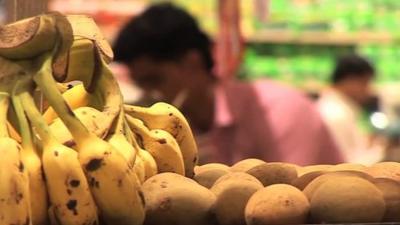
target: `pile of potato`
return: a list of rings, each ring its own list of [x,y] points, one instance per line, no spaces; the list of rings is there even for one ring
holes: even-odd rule
[[[195,168],[195,177],[191,179],[172,173],[161,173],[150,178],[144,183],[143,188],[146,204],[146,225],[245,225],[266,225],[320,223],[362,223],[385,222],[400,222],[400,163],[392,162],[382,162],[369,167],[358,164],[318,165],[302,167],[286,163],[269,163],[256,159],[246,159],[231,166],[215,163],[206,164]]]

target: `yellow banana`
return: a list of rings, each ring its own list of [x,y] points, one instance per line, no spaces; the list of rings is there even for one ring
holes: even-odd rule
[[[11,59],[27,59],[32,58],[40,54],[53,48],[55,44],[56,36],[55,22],[51,16],[47,15],[42,15],[18,21],[4,26],[0,28],[0,33],[2,37],[0,40],[0,56]]]
[[[120,114],[114,124],[110,131],[109,136],[107,140],[110,144],[116,148],[125,159],[128,163],[129,167],[133,169],[135,163],[137,151],[137,149],[133,147],[124,134],[125,131],[124,126],[124,112],[125,111],[121,110]]]
[[[7,124],[8,132],[11,138],[15,140],[19,143],[21,143],[22,140],[20,135],[15,129],[12,124],[8,121],[7,120]]]
[[[110,128],[104,126],[107,124],[101,123],[98,122],[107,119],[105,114],[91,107],[81,107],[73,110],[77,117],[85,126],[88,130],[92,132],[97,136],[102,138],[106,136],[105,131]],[[73,138],[70,132],[60,118],[56,118],[50,125],[51,131],[58,141],[68,146],[75,146]]]
[[[126,114],[139,119],[143,121],[148,128],[153,129],[161,129],[166,131],[170,133],[176,140],[181,150],[184,161],[185,171],[185,175],[188,177],[193,177],[194,173],[194,168],[198,161],[198,155],[197,146],[190,127],[187,121],[180,111],[173,106],[169,104],[160,102],[155,104],[148,108],[136,106],[126,105],[124,107]]]
[[[43,225],[47,224],[48,220],[47,212],[48,206],[48,199],[46,185],[45,187],[44,175],[42,171],[42,165],[40,157],[36,148],[33,142],[33,138],[31,134],[31,128],[29,124],[20,101],[15,95],[15,90],[13,90],[12,101],[13,105],[18,121],[20,132],[22,136],[22,149],[20,152],[21,156],[21,160],[25,167],[28,175],[29,181],[29,188],[31,200],[30,203],[31,208],[32,216],[31,220],[33,225]]]
[[[111,47],[100,31],[93,19],[85,15],[68,15],[67,18],[70,23],[71,24],[74,36],[88,39],[94,41],[97,47],[100,51],[103,57],[106,62],[111,62],[113,58],[113,52]]]
[[[67,90],[63,93],[63,97],[71,108],[74,109],[88,105],[89,100],[88,98],[88,94],[82,84],[78,84]],[[58,118],[58,116],[52,107],[48,107],[44,113],[43,116],[47,123],[50,124],[54,119]]]
[[[52,134],[47,124],[36,107],[35,103],[29,91],[31,83],[24,84],[26,81],[21,81],[21,88],[16,91],[16,101],[19,100],[27,116],[41,139],[43,146],[43,153],[42,155],[43,167],[46,178],[46,182],[51,204],[53,208],[53,212],[56,219],[63,225],[88,224],[98,224],[97,208],[92,195],[89,190],[89,184],[80,165],[77,152],[72,149],[65,146],[58,142]]]
[[[9,94],[2,92],[0,96],[0,175],[0,224],[16,224],[20,225],[27,224],[31,224],[31,214],[29,188],[29,180],[23,163],[21,162],[20,155],[21,146],[16,141],[9,137],[8,131],[6,125],[7,117],[6,117],[9,105]]]
[[[69,51],[68,64],[67,74],[63,82],[68,82],[77,80],[82,81],[85,87],[88,88],[90,87],[95,70],[96,65],[95,58],[95,49],[93,41],[88,39],[80,38],[75,37],[75,39]]]
[[[90,189],[94,197],[100,213],[106,224],[133,225],[138,225],[143,223],[145,214],[143,195],[141,191],[139,180],[134,178],[131,173],[134,173],[123,156],[109,143],[99,138],[88,130],[78,119],[75,114],[64,100],[61,94],[56,87],[56,83],[51,73],[51,57],[46,55],[41,70],[33,77],[49,103],[54,109],[71,133],[76,143],[76,149],[79,154],[79,160],[81,165],[90,184]],[[100,79],[107,76],[112,77],[112,74],[105,62],[101,58],[101,75]],[[115,109],[106,109],[102,112],[117,112],[117,116],[121,108]],[[107,96],[113,93],[106,93]]]
[[[158,172],[158,167],[156,162],[152,156],[148,151],[141,149],[140,148],[136,156],[140,157],[143,163],[145,171],[145,180],[157,174]]]
[[[141,120],[132,117],[127,115],[126,119],[131,129],[139,138],[143,144],[144,149],[145,149],[149,152],[156,162],[158,167],[158,172],[172,172],[177,173],[181,175],[185,175],[185,171],[184,164],[182,154],[176,141],[172,136],[172,135],[165,131],[160,129],[150,130],[145,126]]]

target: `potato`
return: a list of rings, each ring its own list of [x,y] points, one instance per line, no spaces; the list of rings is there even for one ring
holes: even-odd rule
[[[304,188],[316,178],[326,173],[327,172],[321,171],[314,171],[305,174],[297,178],[292,181],[291,185],[298,188],[300,190],[304,190]]]
[[[247,225],[272,225],[295,224],[305,224],[309,213],[310,206],[307,199],[301,191],[294,187],[286,184],[274,184],[259,190],[249,200],[245,209],[245,217]]]
[[[359,171],[364,172],[366,168],[367,167],[361,164],[353,163],[341,163],[343,164],[338,164],[327,169],[327,171],[333,172],[338,171]]]
[[[207,163],[209,164],[204,164],[200,166],[196,166],[195,169],[195,174],[200,173],[206,170],[213,169],[218,169],[225,170],[229,171],[230,169],[230,167],[224,164],[220,163]]]
[[[375,178],[374,183],[378,189],[382,192],[386,205],[385,216],[384,214],[383,222],[400,222],[400,183],[394,180],[387,178]]]
[[[217,220],[220,225],[240,225],[245,224],[244,211],[246,205],[249,199],[255,192],[263,187],[262,183],[250,175],[245,173],[242,173],[241,177],[236,176],[230,176],[230,178],[224,179],[212,186],[211,190],[216,196],[216,202],[214,208],[214,212],[216,216]],[[248,179],[242,179],[246,177]]]
[[[154,176],[145,181],[142,187],[146,204],[146,212],[145,225],[157,225],[161,224],[166,225],[185,225],[189,224],[198,225],[207,225],[215,223],[215,218],[212,212],[212,206],[214,205],[216,198],[214,194],[209,190],[190,179],[174,173],[162,173]]]
[[[309,200],[311,200],[314,193],[322,184],[329,180],[335,180],[337,176],[338,177],[357,177],[371,181],[373,180],[373,178],[367,174],[359,171],[338,171],[334,172],[328,172],[316,178],[312,181],[303,189],[303,193],[306,195]]]
[[[258,159],[252,158],[248,158],[250,159],[246,159],[242,160],[231,166],[231,171],[234,172],[246,172],[250,169],[258,165],[265,163],[265,161]]]
[[[367,168],[366,169],[365,171],[373,177],[378,178],[389,178],[397,181],[400,182],[400,163],[396,162],[380,162],[382,163],[377,163]]]
[[[247,181],[251,182],[260,183],[260,181],[256,178],[246,173],[242,172],[230,172],[232,173],[228,173],[222,176],[216,181],[215,181],[214,185],[219,184],[217,183],[222,182],[226,180],[230,180],[235,179]]]
[[[332,165],[322,164],[324,165],[312,165],[308,166],[300,167],[297,168],[298,176],[301,176],[308,173],[316,171],[325,171],[334,166]]]
[[[382,193],[374,184],[367,180],[356,176],[336,176],[321,184],[314,193],[310,202],[310,213],[312,222],[319,223],[359,223],[380,222],[384,216],[385,210],[385,202]]]
[[[265,186],[271,185],[274,184],[291,184],[293,180],[297,178],[297,171],[295,166],[289,164],[281,163],[263,163],[248,170],[247,173],[257,178]]]
[[[196,173],[193,179],[198,183],[203,186],[209,189],[212,187],[216,180],[220,178],[222,176],[230,172],[230,170],[229,169],[215,168],[208,168],[210,169],[200,170],[200,172]]]

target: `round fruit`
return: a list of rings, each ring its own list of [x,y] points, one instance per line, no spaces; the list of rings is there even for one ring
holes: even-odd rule
[[[372,176],[376,178],[389,178],[397,181],[400,182],[400,163],[396,162],[382,162],[373,165],[367,168],[366,167],[366,172]]]
[[[209,168],[211,169],[201,170],[199,171],[201,172],[196,173],[193,179],[201,185],[209,189],[212,187],[216,180],[217,180],[222,176],[230,172],[229,171],[228,169],[214,168]]]
[[[338,171],[334,172],[329,172],[317,177],[313,180],[303,189],[303,193],[306,195],[309,200],[311,200],[314,193],[322,184],[329,180],[334,180],[338,177],[357,177],[371,181],[373,181],[373,178],[367,174],[359,171]]]
[[[291,184],[293,180],[297,178],[297,171],[295,166],[283,163],[263,163],[248,170],[247,173],[257,178],[264,186],[268,186],[274,184]]]
[[[339,176],[332,179],[330,179],[320,185],[313,195],[310,202],[311,210],[310,208],[312,222],[321,223],[357,223],[380,222],[384,216],[385,210],[385,202],[381,191],[373,184],[367,180],[359,177],[354,177]]]
[[[214,194],[209,190],[190,179],[174,173],[161,173],[149,178],[142,186],[146,204],[146,216],[144,225],[156,225],[160,224],[167,225],[185,225],[189,224],[198,225],[205,225],[212,224],[215,220],[211,210],[216,198]]]
[[[314,171],[305,174],[297,178],[292,181],[291,185],[298,188],[300,190],[304,190],[304,188],[316,178],[326,173],[327,172],[319,171]]]
[[[246,172],[250,169],[258,165],[266,163],[265,162],[265,161],[258,159],[252,158],[248,158],[250,159],[246,159],[242,160],[231,166],[231,171],[234,172]]]
[[[216,202],[214,208],[214,212],[216,216],[217,220],[220,225],[240,225],[245,224],[244,211],[246,205],[249,199],[255,192],[264,187],[257,179],[246,173],[242,173],[241,178],[235,177],[231,177],[227,179],[223,179],[213,186],[212,185],[211,191],[217,196]],[[248,179],[242,179],[246,177]]]
[[[247,225],[271,225],[294,224],[302,224],[306,223],[310,206],[308,201],[304,194],[296,188],[292,186],[284,184],[275,184],[259,190],[251,197],[245,209],[245,217]]]
[[[386,205],[385,216],[384,214],[383,222],[400,222],[400,183],[394,180],[386,178],[375,178],[374,183],[378,189],[382,192]]]

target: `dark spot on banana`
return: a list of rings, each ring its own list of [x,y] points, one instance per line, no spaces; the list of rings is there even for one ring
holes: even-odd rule
[[[122,187],[123,183],[122,179],[118,179],[118,187]]]
[[[100,168],[102,163],[103,159],[92,159],[92,160],[88,162],[90,163],[87,163],[85,167],[87,171],[94,171]]]
[[[169,116],[173,116],[173,113],[169,113]]]
[[[20,202],[24,197],[22,193],[19,193],[17,194],[15,199],[17,204],[21,203]]]
[[[72,147],[76,145],[75,141],[73,140],[69,140],[63,143],[65,146],[72,148],[70,147]]]
[[[30,219],[28,215],[25,221],[24,225],[29,225],[30,223]]]
[[[87,112],[86,111],[82,111],[82,115],[87,115]]]
[[[54,151],[54,154],[57,158],[59,154],[58,151]]]
[[[138,194],[141,200],[142,205],[145,206],[146,205],[145,200],[145,198],[143,193],[140,189],[138,192]]]
[[[166,139],[160,139],[157,141],[161,144],[166,144],[167,143]]]
[[[72,190],[71,189],[67,189],[67,194],[70,195],[72,194]]]
[[[77,200],[72,199],[68,201],[66,205],[68,209],[72,211],[74,215],[78,215],[77,209],[76,208],[78,203]]]
[[[72,89],[74,86],[72,84],[68,84],[67,87],[67,89]]]
[[[22,161],[20,161],[19,164],[19,170],[22,174],[24,171],[24,165]]]
[[[193,160],[193,163],[196,163],[197,161],[197,156],[195,156]]]
[[[78,187],[80,184],[80,180],[72,180],[68,183],[70,183],[70,186],[74,187]]]

